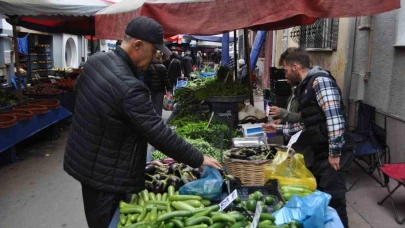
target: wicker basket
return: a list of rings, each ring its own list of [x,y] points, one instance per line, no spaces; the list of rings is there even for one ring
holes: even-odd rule
[[[44,106],[49,109],[55,109],[59,108],[60,104],[60,101],[56,99],[36,99],[38,100],[29,101],[28,104],[31,105],[39,105]]]
[[[261,186],[265,184],[267,180],[265,180],[264,170],[273,160],[245,160],[230,158],[225,156],[224,162],[229,174],[237,177],[241,179],[243,185],[254,186]],[[269,146],[274,146],[279,151],[286,151],[287,149],[285,146],[281,145],[269,144]],[[295,153],[293,149],[290,149],[291,154]]]
[[[29,104],[29,105],[18,106],[13,109],[15,110],[19,110],[30,111],[35,115],[39,115],[46,114],[48,112],[48,108],[44,106],[40,105],[33,105]]]
[[[253,186],[258,185],[265,185],[264,168],[271,163],[271,160],[264,160],[252,161],[236,159],[225,157],[224,161],[227,168],[229,174],[237,177],[241,179],[243,185]]]
[[[1,115],[0,118],[0,129],[3,129],[8,128],[14,126],[17,122],[17,117],[12,115]]]
[[[17,117],[17,121],[22,121],[31,119],[34,115],[35,114],[31,111],[27,110],[14,110],[10,111],[0,114],[1,116],[6,115],[12,115]]]

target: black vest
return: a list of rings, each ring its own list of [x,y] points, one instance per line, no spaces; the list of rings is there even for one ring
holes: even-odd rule
[[[298,87],[298,96],[299,106],[298,110],[301,114],[302,119],[301,120],[305,127],[305,129],[300,137],[300,142],[305,142],[312,147],[316,157],[326,157],[329,153],[329,139],[325,113],[319,105],[317,101],[315,92],[313,88],[313,82],[318,77],[328,77],[334,82],[339,91],[340,96],[341,95],[341,91],[332,75],[320,72],[312,75],[308,75]],[[342,148],[342,153],[353,150],[351,135],[349,130],[348,123],[346,116],[346,109],[342,98],[340,104],[345,120],[345,131],[344,136],[345,144]]]

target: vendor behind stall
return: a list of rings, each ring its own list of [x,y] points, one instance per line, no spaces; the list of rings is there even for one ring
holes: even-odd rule
[[[329,193],[332,197],[330,204],[338,213],[345,227],[348,227],[348,221],[345,196],[346,192],[346,176],[353,157],[353,148],[350,133],[346,119],[345,107],[341,98],[341,92],[334,78],[326,71],[317,66],[310,67],[310,59],[307,52],[299,48],[294,48],[292,52],[287,54],[283,63],[286,75],[291,84],[298,84],[298,100],[299,106],[298,110],[301,114],[301,119],[300,123],[288,123],[283,125],[269,124],[263,125],[263,130],[270,133],[276,132],[282,134],[291,135],[303,129],[300,140],[307,142],[314,152],[315,160],[312,171],[317,180],[318,188],[322,191]]]
[[[108,227],[115,211],[120,201],[125,199],[126,194],[139,192],[145,188],[145,167],[148,142],[157,149],[178,161],[194,167],[206,165],[221,169],[221,165],[215,159],[205,156],[195,148],[180,137],[162,121],[161,117],[155,114],[148,89],[138,78],[138,69],[146,70],[157,48],[167,55],[172,54],[163,43],[163,30],[160,24],[149,17],[135,17],[126,27],[124,39],[121,46],[114,51],[96,54],[87,61],[75,84],[76,106],[64,158],[64,170],[82,184],[82,192],[87,223],[90,228]]]

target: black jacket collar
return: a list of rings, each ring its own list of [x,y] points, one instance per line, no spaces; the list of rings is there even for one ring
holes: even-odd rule
[[[118,56],[121,56],[128,65],[133,73],[135,77],[139,79],[140,71],[141,70],[138,70],[132,61],[129,57],[127,53],[119,46],[118,45],[114,51]]]

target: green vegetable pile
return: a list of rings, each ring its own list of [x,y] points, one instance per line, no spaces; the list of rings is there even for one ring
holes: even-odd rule
[[[201,152],[205,155],[208,156],[215,158],[215,159],[220,160],[221,156],[220,157],[221,151],[221,150],[217,148],[212,146],[206,141],[200,138],[196,139],[186,138],[184,139],[195,147]],[[160,160],[166,158],[167,158],[167,156],[159,151],[156,151],[152,153],[152,156],[153,160]]]
[[[120,214],[120,219],[116,228],[249,228],[252,221],[243,214],[236,211],[231,211],[227,212],[221,211],[219,205],[213,204],[208,200],[204,200],[202,197],[193,195],[179,195],[173,186],[169,186],[167,192],[154,194],[145,189],[138,194],[133,194],[129,203],[121,201],[119,206]],[[277,227],[286,228],[299,228],[303,226],[295,221],[279,226],[275,224],[275,217],[271,214],[264,212],[260,214],[258,228],[273,228]],[[255,192],[252,196],[251,202],[249,206],[252,212],[255,207],[255,200],[262,196],[260,192]],[[274,202],[269,198],[269,202]],[[238,203],[238,198],[234,202]]]
[[[205,83],[204,84],[204,85],[195,92],[195,98],[198,100],[202,101],[207,99],[207,97],[214,96],[227,97],[236,96],[247,95],[248,93],[248,88],[242,85],[241,83],[237,82],[225,83],[214,81],[209,81]]]

